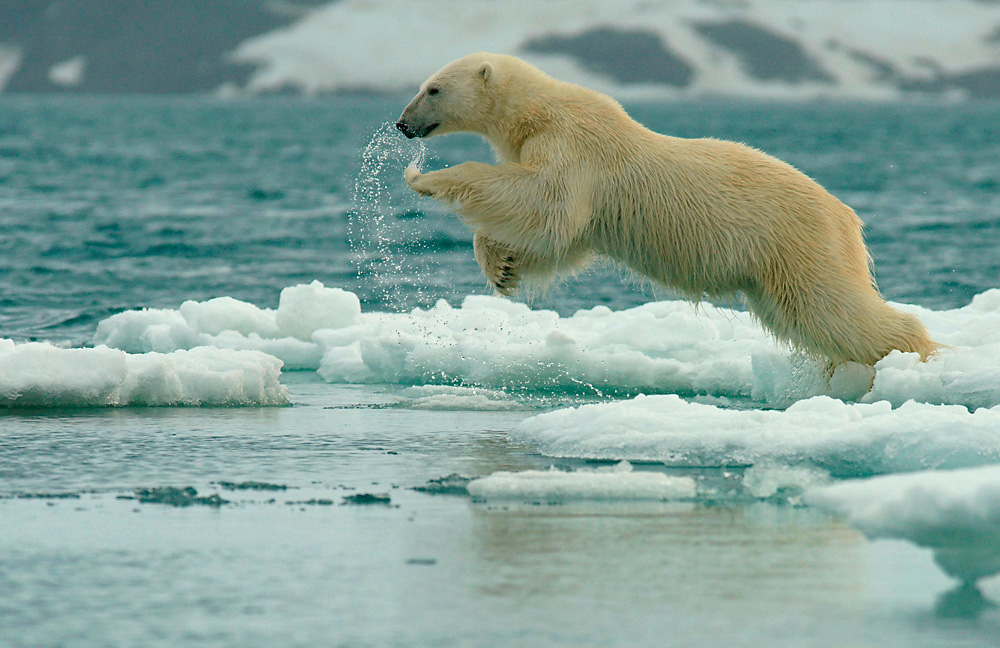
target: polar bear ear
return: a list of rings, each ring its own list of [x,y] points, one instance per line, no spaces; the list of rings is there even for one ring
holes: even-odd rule
[[[488,83],[493,74],[493,68],[492,64],[488,62],[484,62],[479,66],[478,71],[478,75],[484,83]]]

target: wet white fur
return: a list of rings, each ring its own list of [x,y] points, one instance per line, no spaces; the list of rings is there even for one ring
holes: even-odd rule
[[[924,359],[937,348],[919,319],[887,306],[874,285],[857,215],[810,178],[782,161],[742,144],[712,139],[684,139],[657,134],[631,119],[617,102],[602,94],[551,78],[525,62],[510,56],[480,53],[454,61],[427,80],[400,119],[419,128],[440,123],[429,135],[466,131],[481,134],[495,149],[497,165],[468,162],[424,175],[411,166],[404,179],[416,192],[449,203],[476,234],[476,256],[493,285],[506,294],[522,275],[569,272],[593,253],[603,254],[695,300],[743,295],[752,313],[778,338],[830,359],[834,366],[850,360],[871,365],[893,349],[918,352]],[[511,286],[497,281],[506,274]]]

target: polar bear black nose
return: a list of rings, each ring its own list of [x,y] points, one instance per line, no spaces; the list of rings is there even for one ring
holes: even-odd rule
[[[414,136],[410,130],[407,124],[403,121],[397,121],[395,125],[396,128],[403,133],[406,137],[411,138]]]

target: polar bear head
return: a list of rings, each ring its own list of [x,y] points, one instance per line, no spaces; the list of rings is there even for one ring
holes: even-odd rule
[[[472,132],[486,135],[489,124],[495,124],[501,116],[497,112],[502,109],[503,96],[514,79],[542,73],[516,57],[486,53],[474,53],[449,63],[423,83],[418,93],[403,111],[395,126],[409,138],[424,137],[455,132]]]
[[[498,56],[486,53],[469,54],[445,66],[422,84],[418,93],[403,111],[395,126],[409,138],[429,136],[462,131],[478,131],[477,125],[489,117],[486,110],[489,102],[487,98],[495,89],[498,79]]]

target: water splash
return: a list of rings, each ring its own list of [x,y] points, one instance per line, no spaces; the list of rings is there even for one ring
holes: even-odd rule
[[[429,160],[424,141],[404,139],[392,123],[386,123],[375,132],[362,154],[362,161],[352,196],[353,208],[349,215],[348,236],[362,282],[372,288],[378,306],[405,312],[415,307],[433,304],[442,294],[429,294],[428,286],[436,285],[430,278],[440,269],[425,255],[414,255],[415,250],[427,249],[426,225],[420,223],[423,212],[418,195],[409,189],[402,178],[404,169],[411,164],[420,168]],[[611,395],[592,383],[572,375],[568,369],[555,363],[538,360],[529,362],[522,372],[489,385],[508,395],[526,397],[540,405],[560,403],[570,394],[603,400]],[[476,388],[486,387],[461,375],[454,375],[444,368],[422,376],[426,383]],[[434,337],[434,332],[428,328],[425,336]],[[418,266],[412,262],[417,256],[422,260]]]
[[[405,140],[392,123],[388,122],[377,130],[362,154],[362,162],[352,195],[353,208],[349,214],[348,231],[349,243],[354,253],[359,275],[373,284],[378,302],[397,310],[411,306],[414,299],[420,301],[428,298],[419,286],[414,294],[411,283],[433,270],[426,267],[417,268],[408,267],[405,255],[394,253],[394,248],[415,241],[413,224],[407,222],[422,214],[418,208],[418,196],[407,187],[402,177],[404,169],[411,164],[421,167],[427,159],[426,145],[420,140]]]

